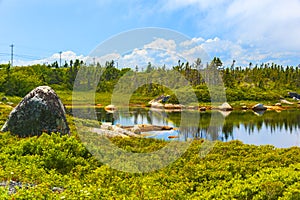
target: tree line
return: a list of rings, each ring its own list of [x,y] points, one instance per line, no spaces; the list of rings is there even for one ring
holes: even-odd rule
[[[263,63],[254,65],[250,62],[248,67],[234,67],[235,60],[230,68],[223,68],[221,59],[216,57],[209,63],[202,63],[200,58],[193,63],[177,61],[179,62],[169,70],[164,66],[154,66],[149,62],[145,70],[141,70],[137,65],[135,68],[118,68],[114,61],[108,61],[103,65],[89,66],[82,61],[78,60],[67,62],[60,68],[57,62],[48,65],[44,64],[42,65],[38,64],[25,67],[20,67],[16,66],[11,68],[9,64],[4,64],[0,65],[0,91],[6,95],[15,96],[24,96],[31,90],[40,85],[48,85],[57,90],[72,90],[75,83],[77,88],[96,90],[98,92],[112,92],[119,79],[125,75],[129,77],[129,84],[136,84],[139,78],[144,80],[145,84],[137,88],[136,93],[143,95],[155,96],[171,91],[160,81],[163,81],[163,75],[170,72],[175,72],[181,74],[189,83],[192,86],[199,101],[204,102],[208,102],[211,100],[208,88],[208,83],[216,86],[220,84],[224,85],[228,101],[251,100],[272,100],[287,96],[288,91],[300,92],[300,70],[298,66],[284,66],[273,63]],[[173,82],[174,88],[180,88],[181,82],[174,78],[174,80],[168,79],[169,82]],[[80,70],[80,76],[76,76]]]

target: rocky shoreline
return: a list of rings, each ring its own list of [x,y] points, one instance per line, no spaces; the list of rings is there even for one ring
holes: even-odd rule
[[[101,123],[103,124],[99,127],[101,128],[91,128],[91,131],[100,135],[108,137],[124,137],[122,138],[131,137],[142,137],[142,133],[152,131],[157,131],[172,130],[173,128],[174,127],[166,126],[162,126],[146,124],[142,124],[131,126],[113,125],[110,123]]]

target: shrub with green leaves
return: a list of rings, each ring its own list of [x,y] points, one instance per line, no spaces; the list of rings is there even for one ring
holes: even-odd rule
[[[148,173],[133,174],[112,169],[107,165],[103,165],[90,154],[74,132],[72,136],[61,136],[57,134],[44,134],[39,137],[19,138],[8,133],[0,133],[0,182],[7,181],[18,181],[32,186],[17,189],[16,193],[8,195],[8,187],[0,187],[0,195],[1,199],[116,199],[224,199],[298,199],[300,194],[300,148],[296,147],[284,149],[277,149],[270,145],[263,146],[247,145],[237,141],[225,142],[218,142],[205,158],[198,156],[203,140],[195,140],[187,151],[177,161],[162,169]],[[137,138],[112,138],[111,141],[119,147],[128,151],[139,153],[144,152],[152,152],[164,147],[168,142],[160,140]],[[59,191],[52,190],[60,187]]]

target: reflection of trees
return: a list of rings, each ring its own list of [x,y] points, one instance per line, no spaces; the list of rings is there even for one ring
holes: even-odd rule
[[[253,133],[256,130],[260,131],[264,125],[269,131],[270,129],[270,134],[274,133],[276,129],[283,130],[287,132],[293,133],[293,130],[300,128],[300,111],[287,110],[289,111],[283,111],[279,113],[274,111],[269,111],[264,113],[264,115],[260,116],[255,115],[252,111],[242,112],[236,111],[232,112],[229,116],[225,118],[225,122],[224,125],[213,123],[210,127],[210,123],[212,112],[200,113],[199,126],[193,126],[195,127],[187,126],[182,126],[180,131],[182,135],[186,138],[204,138],[214,140],[219,139],[217,140],[227,141],[231,137],[233,140],[233,132],[234,128],[239,128],[243,125],[249,135]],[[191,114],[191,119],[193,116]],[[172,115],[169,116],[172,118]]]
[[[224,135],[225,140],[228,140],[229,136],[232,136],[233,128],[234,128],[233,123],[226,123],[225,121],[224,127],[223,125],[222,131]]]
[[[274,111],[269,111],[265,112],[262,116],[259,116],[253,115],[252,111],[242,112],[235,112],[231,113],[231,115],[226,118],[226,122],[225,124],[229,123],[229,122],[233,124],[232,130],[239,125],[243,125],[249,134],[252,134],[255,130],[256,128],[259,132],[261,130],[264,125],[268,130],[270,130],[271,135],[277,129],[281,130],[280,131],[284,130],[284,131],[292,133],[294,129],[300,128],[300,112],[295,110],[287,110],[279,113]]]
[[[226,141],[231,137],[233,140],[233,129],[243,126],[249,135],[253,133],[256,130],[262,130],[263,125],[269,130],[271,135],[273,133],[277,130],[293,133],[293,130],[300,128],[300,112],[296,110],[289,110],[280,112],[270,111],[265,112],[262,116],[257,116],[251,111],[243,112],[235,111],[226,117],[223,125],[222,121],[223,117],[220,113],[214,111],[202,112],[193,111],[179,112],[165,112],[162,110],[151,110],[143,108],[131,108],[129,112],[125,112],[107,113],[104,109],[84,108],[74,108],[78,114],[80,112],[80,117],[89,119],[96,114],[98,120],[101,121],[111,122],[114,120],[118,121],[120,117],[132,120],[136,123],[141,122],[149,124],[158,123],[166,125],[170,122],[176,127],[180,127],[180,134],[185,138],[204,138],[212,140],[219,140]],[[67,109],[67,113],[71,114],[71,110]]]

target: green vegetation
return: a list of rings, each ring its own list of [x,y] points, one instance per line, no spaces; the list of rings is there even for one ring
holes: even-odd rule
[[[57,134],[44,134],[38,137],[19,138],[8,133],[0,133],[0,182],[7,181],[15,181],[28,184],[27,188],[23,187],[18,189],[16,193],[8,194],[8,188],[0,185],[0,199],[158,199],[300,199],[300,148],[277,149],[270,145],[262,146],[246,145],[238,141],[224,142],[217,142],[212,150],[204,157],[198,156],[204,140],[195,140],[184,154],[177,160],[161,170],[148,173],[134,174],[115,170],[97,160],[85,147],[85,141],[80,141],[74,126],[74,120],[81,124],[93,126],[94,121],[77,119],[67,116],[71,129],[71,136],[61,136]],[[112,62],[107,62],[105,66],[98,65],[94,67],[85,66],[83,62],[77,60],[61,68],[57,64],[48,65],[37,65],[25,67],[17,67],[1,66],[0,73],[0,92],[2,96],[9,96],[9,100],[16,104],[20,98],[38,85],[48,85],[55,89],[65,104],[70,104],[72,100],[72,89],[77,72],[82,69],[82,76],[79,82],[83,84],[83,89],[96,89],[96,103],[109,104],[109,100],[115,85],[125,73],[133,79],[138,72],[141,78],[158,77],[167,70],[162,67],[154,71],[151,65],[143,72],[133,71],[129,69],[117,69]],[[220,70],[226,88],[227,100],[232,101],[274,101],[286,96],[288,91],[299,92],[300,72],[297,67],[284,67],[273,64],[265,64],[258,66],[250,65],[246,68],[235,68]],[[178,66],[174,66],[170,71],[176,71],[183,75],[191,84],[200,102],[206,104],[210,99],[201,69],[195,68],[188,63],[178,62]],[[112,138],[111,141],[124,150],[132,152],[154,152],[169,143],[161,140],[138,138]],[[158,95],[170,92],[168,88],[152,83],[149,79],[149,84],[139,87],[131,97],[131,103],[144,103]],[[12,108],[4,104],[0,108],[0,128],[4,123]],[[206,67],[213,69],[221,66],[221,60],[216,58]],[[100,81],[97,85],[93,85],[93,79],[87,78],[89,74],[95,74],[95,79],[101,74]],[[235,124],[229,120],[225,126],[229,129]],[[178,83],[178,92],[185,90],[179,87],[181,83],[174,81],[174,88]],[[172,93],[171,101],[178,101]],[[53,191],[53,188],[60,188],[60,191]]]
[[[76,60],[75,62],[71,61],[60,69],[55,63],[50,65],[34,65],[26,67],[16,67],[10,68],[9,65],[2,66],[0,70],[0,94],[11,96],[15,96],[22,97],[35,87],[41,85],[49,85],[59,94],[65,104],[72,104],[72,90],[76,79],[76,87],[78,91],[82,90],[87,91],[96,91],[95,103],[105,105],[110,104],[111,95],[121,77],[126,76],[129,81],[121,83],[128,84],[118,89],[123,89],[129,86],[142,82],[146,84],[137,88],[131,99],[131,103],[136,104],[144,104],[155,97],[164,93],[171,94],[170,102],[174,103],[178,103],[175,93],[185,92],[186,88],[182,87],[183,82],[176,77],[165,80],[162,78],[168,73],[172,73],[176,72],[180,74],[187,80],[193,88],[198,100],[202,104],[206,104],[210,102],[211,98],[206,83],[208,81],[215,86],[219,84],[214,82],[217,71],[222,78],[226,91],[226,97],[229,102],[240,102],[238,101],[252,102],[257,101],[274,103],[281,97],[288,97],[287,92],[292,91],[300,93],[299,87],[300,81],[300,68],[289,66],[284,67],[273,63],[264,63],[254,66],[251,62],[248,67],[243,67],[220,68],[222,61],[218,58],[214,58],[211,63],[203,67],[199,58],[194,64],[180,62],[171,69],[166,69],[165,66],[152,66],[150,62],[144,71],[139,71],[138,65],[135,70],[128,68],[120,69],[116,68],[113,61],[107,63],[103,66],[97,64],[97,66],[86,66],[82,61]],[[173,91],[159,83],[164,84],[164,81],[172,86]],[[216,87],[210,92],[215,92],[218,88]],[[80,77],[75,77],[80,70]],[[94,85],[97,80],[99,80],[98,84]]]
[[[176,161],[163,169],[149,173],[133,174],[115,170],[100,162],[88,152],[83,142],[79,140],[74,125],[74,119],[68,116],[71,129],[71,136],[55,134],[44,134],[39,137],[19,138],[8,133],[0,133],[0,181],[17,181],[30,186],[18,188],[16,193],[8,194],[8,187],[0,187],[0,199],[135,199],[242,199],[300,199],[300,148],[277,149],[270,145],[262,146],[247,145],[237,141],[225,142],[217,142],[212,150],[204,157],[198,156],[204,140],[195,140],[184,154]],[[161,140],[137,138],[114,138],[109,139],[120,148],[130,152],[153,152],[165,146],[169,143]],[[1,116],[0,125],[1,127],[11,108],[0,107]],[[76,119],[78,123],[90,124],[95,122]],[[53,188],[60,188],[60,191],[53,191]]]
[[[1,133],[0,138],[1,145],[0,158],[1,162],[0,173],[0,181],[7,181],[12,180],[35,185],[31,187],[18,189],[15,194],[9,195],[6,188],[0,187],[2,199],[96,199],[100,198],[113,199],[199,199],[300,199],[300,167],[299,148],[276,149],[272,146],[260,146],[246,145],[236,141],[224,143],[218,142],[205,158],[199,158],[202,140],[194,141],[186,153],[175,162],[158,171],[141,174],[134,174],[117,171],[96,161],[75,136],[60,136],[56,134],[49,135],[45,134],[39,137],[23,139],[12,136],[8,133]],[[167,142],[158,140],[133,138],[129,139],[113,138],[112,141],[121,148],[134,152],[145,152],[154,151],[164,146]],[[51,191],[55,187],[63,188],[61,192]]]

